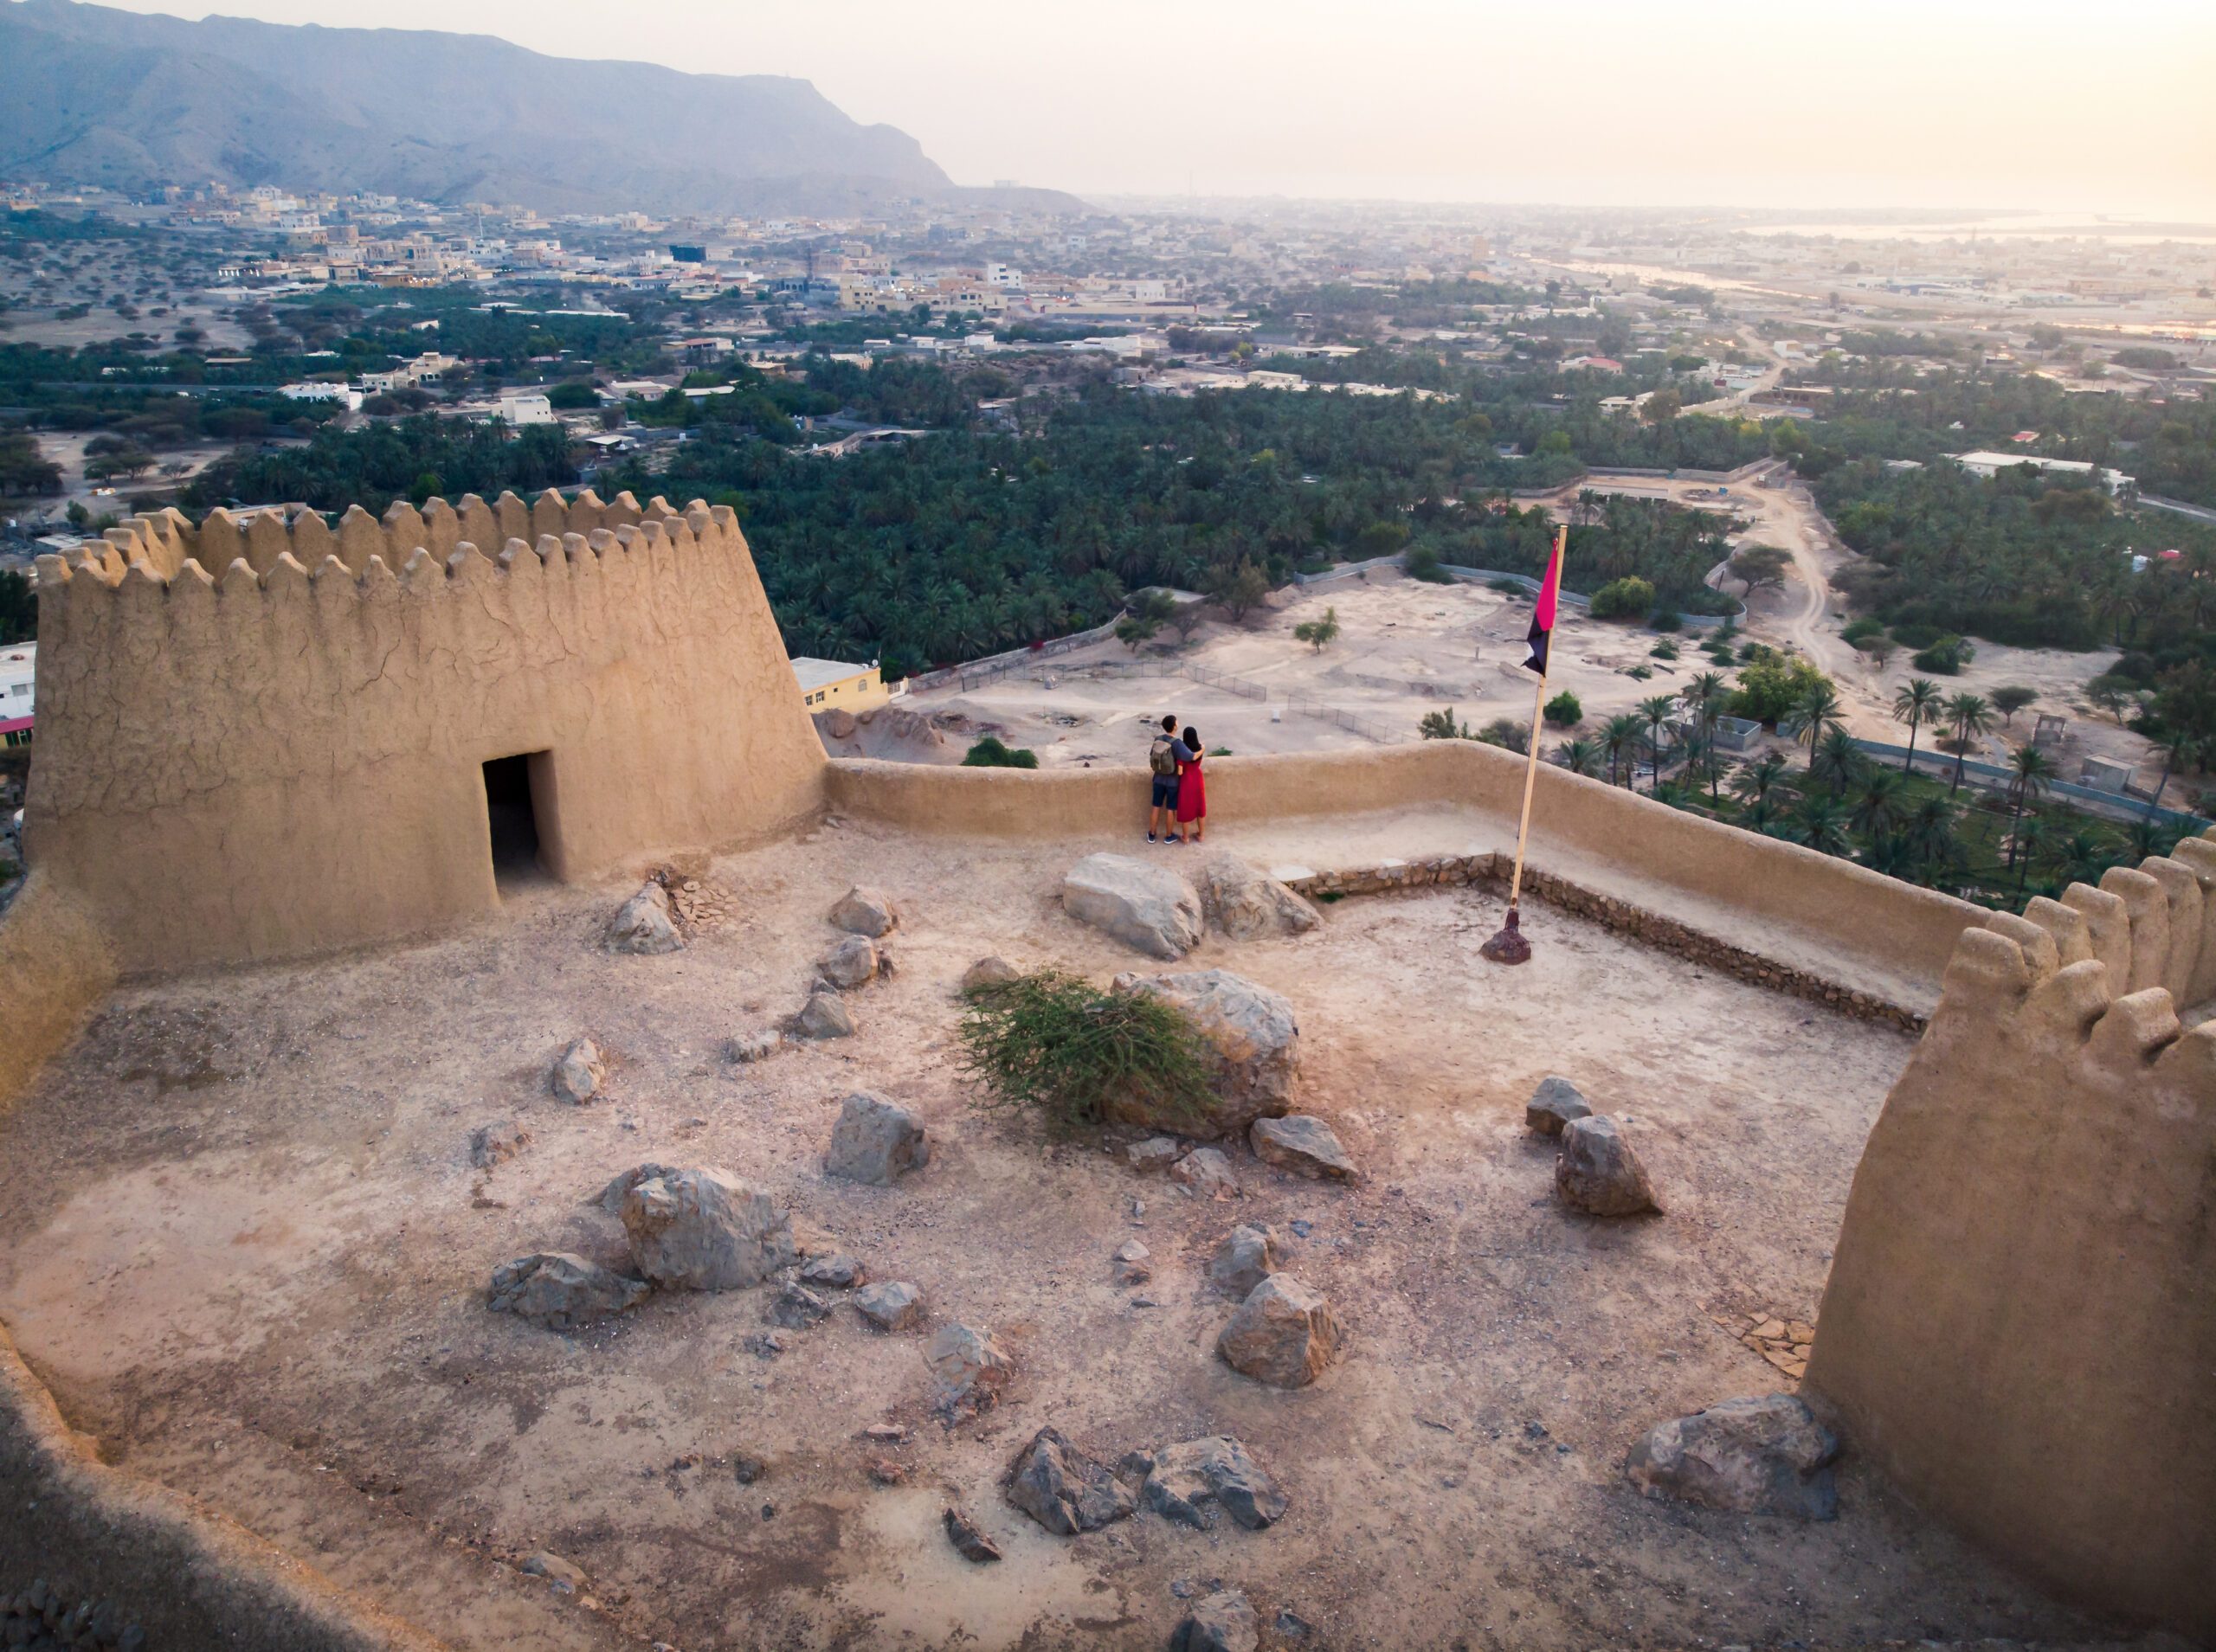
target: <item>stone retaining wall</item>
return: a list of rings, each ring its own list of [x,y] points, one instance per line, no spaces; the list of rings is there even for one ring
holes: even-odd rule
[[[1589,919],[1646,945],[1745,980],[1826,1006],[1857,1019],[1890,1024],[1914,1035],[1922,1032],[1927,1019],[1916,1012],[1704,934],[1687,925],[1526,865],[1524,889],[1552,907]],[[1506,884],[1511,864],[1499,854],[1488,852],[1406,860],[1389,859],[1362,867],[1319,871],[1299,868],[1282,868],[1279,876],[1293,890],[1309,897],[1378,894],[1424,887]]]

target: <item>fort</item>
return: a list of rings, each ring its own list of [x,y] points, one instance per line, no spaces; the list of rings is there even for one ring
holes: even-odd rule
[[[1232,1218],[1095,1154],[1046,1153],[971,1109],[944,1046],[964,966],[995,951],[1105,980],[1134,955],[1063,914],[1056,881],[1083,854],[1142,849],[1142,763],[1030,773],[827,758],[731,511],[553,494],[363,511],[140,516],[40,571],[39,740],[26,809],[27,883],[0,922],[0,1179],[21,1217],[0,1251],[0,1594],[32,1581],[144,1623],[151,1646],[718,1645],[1163,1643],[1176,1578],[1222,1574],[1350,1643],[1865,1642],[1926,1635],[2115,1642],[2149,1627],[2216,1638],[2216,842],[2201,841],[2006,916],[1543,765],[1534,813],[1532,967],[1491,972],[1474,948],[1493,925],[1524,771],[1515,755],[1471,742],[1214,762],[1208,838],[1321,908],[1312,934],[1198,942],[1191,966],[1238,969],[1299,1008],[1303,1097],[1369,1161],[1361,1182],[1328,1194],[1242,1160],[1240,1215],[1304,1237],[1304,1270],[1356,1307],[1340,1370],[1281,1395],[1200,1359],[1221,1317],[1187,1266]],[[729,1297],[650,1302],[617,1332],[557,1336],[483,1310],[490,1262],[606,1244],[596,1199],[611,1170],[653,1159],[733,1165],[849,1244],[932,1273],[926,1294],[1011,1327],[1019,1391],[993,1423],[944,1431],[917,1412],[913,1349],[840,1327],[747,1352]],[[1268,1454],[1297,1501],[1281,1528],[1172,1543],[1001,1532],[1007,1565],[967,1570],[938,1533],[942,1502],[986,1501],[1016,1445],[1047,1423],[1104,1441],[1233,1432]],[[1794,1386],[1736,1338],[1771,1306],[1813,1327],[1798,1394],[1844,1441],[1842,1514],[1828,1528],[1641,1499],[1621,1465],[1645,1430],[1717,1401]],[[1631,1227],[1536,1212],[1523,1102],[1543,1074],[1592,1072],[1672,1192]],[[856,1037],[741,1062],[723,1046],[801,995],[832,897],[857,882],[894,893],[899,969],[855,993]],[[815,1173],[828,1106],[857,1086],[901,1097],[938,1144],[915,1191],[845,1188]],[[677,903],[683,948],[655,958],[609,953],[607,914],[650,872]],[[564,1108],[543,1094],[549,1059],[587,1030],[610,1052],[612,1107]],[[466,1127],[498,1109],[539,1139],[515,1165],[470,1165]],[[1107,1295],[1100,1258],[1143,1230],[1160,1301]],[[912,1459],[864,1488],[857,1430],[877,1417]],[[549,1590],[541,1550],[588,1553],[589,1582]]]

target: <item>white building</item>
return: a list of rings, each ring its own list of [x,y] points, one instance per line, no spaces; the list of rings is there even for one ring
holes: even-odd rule
[[[1990,479],[2007,469],[2027,465],[2045,473],[2095,477],[2104,489],[2112,494],[2135,485],[2135,479],[2109,468],[2097,467],[2090,462],[2047,458],[2031,454],[1974,451],[1949,456],[1971,473]]]
[[[35,696],[35,674],[36,643],[13,645],[0,649],[0,745],[14,746],[30,742]]]
[[[511,394],[503,395],[499,402],[499,415],[504,421],[514,427],[557,423],[548,396],[542,394]]]
[[[364,399],[362,390],[344,384],[318,382],[303,382],[281,386],[280,394],[289,399],[302,401],[327,401],[340,403],[349,411],[359,410]]]

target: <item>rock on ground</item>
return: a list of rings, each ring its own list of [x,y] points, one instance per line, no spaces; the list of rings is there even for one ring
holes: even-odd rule
[[[473,1132],[470,1141],[471,1163],[477,1168],[490,1169],[515,1156],[532,1141],[531,1134],[512,1120],[502,1120],[483,1126]]]
[[[619,1173],[606,1184],[595,1201],[609,1214],[620,1217],[624,1196],[635,1186],[642,1181],[678,1173],[676,1167],[648,1162]]]
[[[582,1105],[599,1092],[606,1078],[605,1062],[595,1043],[589,1038],[579,1038],[568,1046],[553,1068],[550,1078],[551,1090],[559,1098],[572,1104]]]
[[[862,1283],[866,1276],[863,1265],[854,1258],[841,1251],[809,1257],[800,1269],[799,1278],[802,1284],[819,1288],[851,1289]]]
[[[1241,1191],[1227,1157],[1218,1149],[1202,1147],[1184,1156],[1171,1167],[1172,1178],[1200,1197],[1214,1202],[1240,1198]]]
[[[1219,1337],[1218,1349],[1225,1361],[1246,1375],[1275,1386],[1293,1389],[1309,1385],[1339,1356],[1342,1331],[1321,1295],[1285,1274],[1274,1274],[1264,1279],[1246,1297]]]
[[[1068,1536],[1095,1530],[1132,1514],[1137,1503],[1132,1492],[1104,1465],[1080,1452],[1054,1428],[1042,1428],[1020,1454],[1011,1471],[1005,1493],[1009,1502],[1027,1514],[1050,1532]]]
[[[991,955],[975,961],[963,974],[959,985],[962,996],[971,996],[991,988],[1019,979],[1023,972],[1017,966],[998,955]]]
[[[1143,1173],[1167,1171],[1183,1155],[1183,1149],[1176,1140],[1168,1136],[1156,1135],[1126,1147],[1126,1157],[1132,1168]]]
[[[1556,1169],[1556,1191],[1562,1202],[1572,1209],[1598,1216],[1624,1216],[1661,1209],[1642,1163],[1612,1118],[1598,1115],[1571,1121],[1563,1127]]]
[[[1238,1524],[1251,1530],[1263,1530],[1284,1516],[1288,1501],[1272,1480],[1256,1465],[1240,1442],[1232,1437],[1209,1437],[1171,1445],[1155,1454],[1141,1490],[1141,1501],[1166,1519],[1199,1529],[1212,1529],[1218,1522],[1219,1512],[1228,1513]]]
[[[798,1037],[819,1040],[854,1036],[857,1027],[851,1010],[832,990],[813,991],[803,1007],[794,1019],[793,1026]]]
[[[532,1554],[522,1562],[519,1570],[526,1575],[544,1578],[554,1589],[566,1594],[579,1594],[587,1587],[587,1574],[574,1564],[552,1552],[542,1550]]]
[[[1143,1242],[1132,1238],[1124,1243],[1113,1252],[1111,1276],[1118,1287],[1130,1287],[1147,1282],[1151,1278],[1150,1251]]]
[[[1569,1081],[1558,1076],[1549,1076],[1542,1080],[1527,1103],[1526,1127],[1535,1133],[1549,1136],[1559,1135],[1568,1123],[1591,1115],[1593,1110],[1586,1097]]]
[[[1231,940],[1247,941],[1272,935],[1301,934],[1316,928],[1321,919],[1313,906],[1296,892],[1236,855],[1220,852],[1206,858],[1195,877],[1206,919]]]
[[[816,967],[820,976],[841,990],[858,987],[875,978],[879,968],[879,956],[873,942],[865,935],[851,935],[834,944],[818,961]]]
[[[964,1512],[950,1505],[943,1511],[943,1521],[950,1543],[964,1559],[976,1564],[984,1564],[1002,1559],[1002,1552]]]
[[[1322,1119],[1304,1115],[1291,1115],[1281,1117],[1257,1119],[1250,1128],[1249,1140],[1256,1156],[1266,1163],[1311,1179],[1356,1180],[1356,1167],[1330,1126]]]
[[[768,1028],[736,1035],[728,1042],[727,1051],[731,1061],[740,1064],[749,1064],[765,1059],[783,1047],[783,1035],[776,1029]]]
[[[1190,950],[1200,940],[1202,911],[1199,897],[1187,880],[1171,868],[1120,855],[1099,853],[1085,858],[1066,874],[1061,891],[1066,913],[1150,956],[1174,961]]]
[[[772,1298],[765,1315],[772,1322],[787,1329],[808,1329],[820,1323],[829,1315],[830,1304],[826,1299],[800,1283],[788,1283]]]
[[[951,1412],[977,1413],[995,1405],[1014,1371],[1011,1360],[989,1333],[979,1327],[958,1322],[941,1327],[926,1347],[925,1361],[937,1385],[939,1407]]]
[[[824,1159],[825,1172],[828,1176],[876,1186],[890,1186],[899,1175],[924,1167],[929,1160],[929,1143],[923,1125],[904,1108],[871,1092],[859,1091],[846,1096]]]
[[[1194,1604],[1174,1633],[1170,1643],[1171,1652],[1254,1652],[1259,1645],[1258,1617],[1241,1591],[1227,1590],[1208,1595]]]
[[[1112,1122],[1157,1128],[1169,1127],[1206,1136],[1245,1134],[1257,1118],[1290,1112],[1298,1064],[1298,1031],[1292,1004],[1281,995],[1227,970],[1209,970],[1151,977],[1117,976],[1116,990],[1151,993],[1186,1012],[1208,1044],[1215,1063],[1213,1083],[1218,1102],[1204,1122],[1156,1116],[1143,1103],[1110,1109]]]
[[[605,943],[609,950],[625,954],[659,955],[682,949],[685,944],[670,918],[668,895],[660,883],[649,881],[619,909],[607,928]]]
[[[650,1288],[645,1282],[624,1277],[572,1253],[537,1253],[499,1264],[492,1275],[487,1306],[493,1311],[511,1313],[557,1331],[627,1310],[647,1295]]]
[[[1210,1263],[1210,1282],[1243,1302],[1263,1280],[1277,1271],[1281,1261],[1272,1230],[1264,1225],[1241,1225],[1234,1228],[1219,1246]]]
[[[835,903],[829,914],[829,922],[839,929],[873,939],[885,935],[895,927],[898,916],[889,901],[877,890],[856,884]]]
[[[917,1288],[908,1282],[891,1281],[869,1284],[858,1290],[853,1300],[858,1311],[874,1327],[882,1331],[895,1332],[912,1328],[921,1321],[923,1301]]]
[[[770,1196],[719,1169],[673,1170],[637,1180],[622,1194],[620,1212],[639,1270],[657,1283],[681,1289],[718,1290],[751,1287],[793,1263],[796,1255],[788,1217]]]
[[[1831,1466],[1839,1452],[1839,1440],[1794,1395],[1775,1394],[1733,1399],[1657,1426],[1633,1445],[1626,1462],[1626,1476],[1647,1496],[1673,1499],[1741,1512],[1827,1521],[1837,1514],[1837,1491]]]

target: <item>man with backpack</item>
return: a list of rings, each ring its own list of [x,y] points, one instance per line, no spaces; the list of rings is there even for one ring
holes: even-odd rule
[[[1182,843],[1182,839],[1176,828],[1175,813],[1179,797],[1179,763],[1192,762],[1195,754],[1177,737],[1177,719],[1174,714],[1164,717],[1150,748],[1152,802],[1148,841],[1152,842]]]

